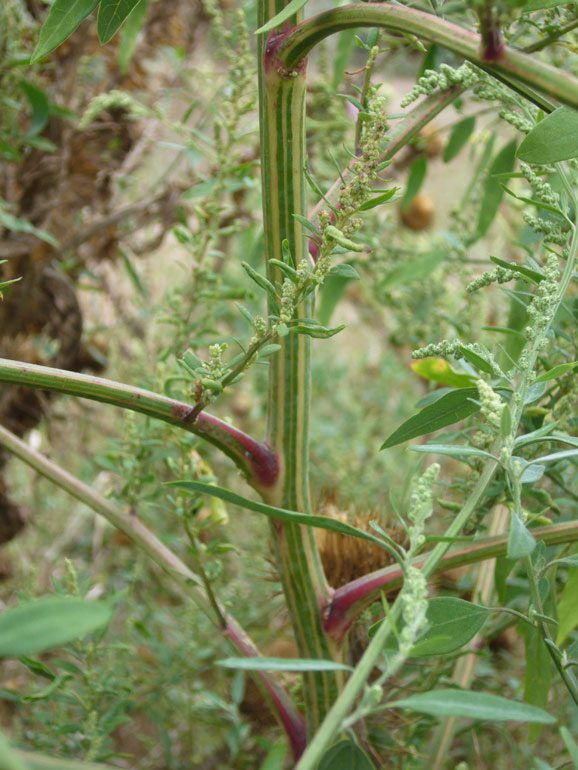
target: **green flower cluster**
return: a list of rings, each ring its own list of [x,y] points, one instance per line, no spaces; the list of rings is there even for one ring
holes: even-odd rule
[[[468,63],[466,63],[456,69],[446,64],[441,64],[439,71],[435,70],[426,70],[423,76],[419,78],[417,83],[412,90],[401,102],[401,107],[404,108],[416,101],[423,95],[429,96],[436,90],[444,91],[448,90],[455,85],[461,85],[465,88],[473,88],[480,80],[481,72]]]

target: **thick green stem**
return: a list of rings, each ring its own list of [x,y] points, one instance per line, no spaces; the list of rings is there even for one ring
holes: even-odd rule
[[[262,491],[275,483],[278,473],[277,459],[267,443],[260,443],[227,423],[204,412],[194,416],[194,408],[187,404],[140,388],[83,374],[4,359],[0,359],[0,382],[29,387],[95,400],[145,414],[189,431],[215,445],[235,462],[255,489]]]
[[[261,38],[259,65],[261,156],[266,259],[283,259],[282,242],[286,238],[296,266],[306,257],[302,227],[294,215],[306,216],[304,171],[305,155],[305,62],[290,73],[279,67],[277,55],[280,36],[273,34],[266,40]],[[308,461],[309,457],[310,345],[308,336],[291,333],[279,339],[283,347],[271,362],[268,415],[271,450],[279,457],[279,476],[275,484],[263,493],[266,501],[279,507],[310,513]],[[278,568],[300,654],[306,658],[339,659],[340,652],[323,631],[320,609],[326,602],[329,593],[312,529],[295,524],[278,522],[273,527]],[[312,735],[337,697],[342,674],[333,672],[316,672],[304,674],[304,696],[308,733]],[[260,24],[264,24],[284,6],[281,1],[260,4]],[[279,271],[268,264],[269,279],[274,282],[282,280]],[[294,317],[310,315],[305,302],[295,309]],[[270,305],[270,312],[277,314],[279,309]]]
[[[279,51],[279,62],[288,69],[296,67],[318,42],[328,36],[345,29],[365,27],[380,27],[413,34],[440,45],[483,67],[486,71],[523,83],[573,107],[578,107],[578,79],[525,53],[506,47],[497,60],[490,62],[484,60],[480,36],[462,27],[427,13],[399,5],[365,3],[347,5],[318,15],[297,26],[286,34]]]

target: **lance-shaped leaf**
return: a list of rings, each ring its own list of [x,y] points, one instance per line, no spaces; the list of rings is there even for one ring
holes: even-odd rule
[[[31,57],[31,64],[39,60],[54,50],[72,34],[79,24],[91,14],[98,4],[99,0],[55,0],[41,29],[37,45]]]
[[[116,33],[120,27],[130,14],[140,0],[101,0],[97,20],[97,32],[99,40],[102,44],[107,43]]]
[[[231,668],[250,671],[278,671],[293,672],[316,671],[353,671],[352,667],[347,665],[328,660],[316,659],[303,659],[299,658],[295,659],[285,658],[252,657],[244,658],[234,657],[236,658],[228,658],[216,661],[217,665],[227,668]]]
[[[578,157],[578,111],[568,107],[564,106],[559,108],[546,117],[532,129],[520,145],[516,154],[519,159],[528,163],[541,164],[547,164]]]

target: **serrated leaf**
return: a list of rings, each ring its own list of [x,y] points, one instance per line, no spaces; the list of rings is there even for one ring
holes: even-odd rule
[[[257,657],[241,658],[233,657],[216,661],[217,665],[224,667],[250,671],[289,671],[293,672],[316,671],[353,671],[352,667],[329,660],[311,659],[294,659],[270,657]]]
[[[410,418],[394,431],[382,445],[381,450],[397,445],[416,437],[427,434],[456,423],[478,412],[481,407],[471,400],[479,397],[477,388],[462,388],[457,390],[452,390],[433,403],[428,405],[417,414]]]
[[[476,116],[471,116],[465,118],[455,125],[451,132],[450,137],[443,153],[443,161],[447,163],[457,156],[460,151],[465,145],[475,129]]]
[[[255,34],[263,34],[272,30],[282,25],[287,20],[294,15],[306,5],[307,0],[292,0],[287,6],[264,25],[258,29],[257,29]]]
[[[109,603],[64,597],[43,597],[23,605],[5,610],[0,616],[0,657],[18,657],[24,655],[33,655],[48,649],[59,646],[83,637],[108,623],[112,617],[113,609]]]
[[[558,365],[547,371],[538,377],[536,378],[535,382],[545,382],[550,380],[555,379],[564,375],[571,371],[578,366],[578,361]]]
[[[477,227],[477,238],[485,235],[496,215],[503,197],[504,191],[496,175],[511,172],[515,164],[515,154],[517,142],[514,140],[503,147],[496,155],[491,164],[484,187]]]
[[[411,368],[419,375],[430,381],[437,382],[458,388],[471,387],[475,384],[475,378],[469,375],[457,373],[453,370],[448,362],[444,359],[432,357],[428,357],[417,361],[411,364]]]
[[[97,22],[97,33],[100,43],[104,45],[114,36],[120,27],[130,14],[140,0],[101,0],[98,13]]]
[[[520,145],[516,154],[519,159],[527,163],[542,164],[548,164],[578,157],[578,111],[564,105],[548,115],[530,131]]]
[[[360,280],[360,276],[356,269],[351,265],[344,263],[333,266],[329,271],[328,275],[334,277],[334,276],[356,280]]]
[[[55,0],[41,29],[37,45],[29,62],[34,63],[50,53],[66,40],[79,25],[83,21],[92,13],[98,4],[100,0]]]
[[[446,689],[416,694],[404,699],[387,704],[387,708],[406,708],[436,717],[457,717],[477,720],[500,721],[519,721],[532,723],[551,724],[556,722],[556,718],[543,710],[534,706],[493,695],[479,692]]]
[[[350,739],[344,739],[339,741],[328,749],[322,757],[317,767],[317,770],[375,770],[373,764],[367,755],[356,743]]]

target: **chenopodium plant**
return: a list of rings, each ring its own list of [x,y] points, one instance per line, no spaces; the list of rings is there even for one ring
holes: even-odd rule
[[[411,655],[452,652],[442,629],[457,628],[474,607],[478,620],[471,635],[460,635],[458,647],[468,643],[490,612],[484,605],[428,599],[427,581],[435,571],[505,555],[524,564],[531,591],[530,607],[516,613],[540,638],[574,701],[578,703],[578,688],[571,670],[572,657],[553,636],[544,607],[544,579],[552,566],[536,543],[568,543],[578,538],[578,527],[572,522],[535,528],[544,519],[529,513],[524,491],[554,465],[576,456],[576,440],[552,423],[532,425],[527,412],[546,391],[544,385],[571,371],[576,362],[563,359],[541,374],[551,340],[562,334],[559,317],[575,270],[578,243],[576,185],[578,78],[499,40],[503,19],[496,11],[474,8],[482,34],[471,31],[469,11],[460,11],[456,23],[422,9],[396,4],[345,5],[302,21],[300,0],[258,0],[258,52],[261,159],[266,277],[247,264],[244,269],[263,291],[268,307],[261,317],[242,310],[253,328],[251,340],[238,356],[229,360],[222,344],[213,345],[205,362],[192,351],[182,358],[182,368],[193,380],[191,403],[111,381],[6,360],[0,361],[0,381],[98,400],[166,421],[213,444],[233,461],[262,500],[252,501],[224,488],[186,479],[174,482],[182,490],[204,493],[268,516],[283,590],[301,659],[288,664],[302,673],[302,708],[298,708],[274,673],[280,662],[261,658],[254,644],[217,597],[205,575],[197,575],[144,526],[133,509],[128,515],[1,428],[0,440],[6,448],[111,521],[144,550],[213,621],[240,656],[227,664],[251,670],[287,734],[296,768],[373,766],[353,731],[365,717],[387,710],[405,709],[442,718],[435,743],[437,767],[444,760],[456,717],[550,724],[556,719],[540,706],[467,690],[470,682],[461,677],[459,687],[424,692],[388,701],[387,683]],[[403,548],[377,526],[374,534],[312,513],[309,493],[310,337],[329,337],[340,329],[327,329],[312,318],[314,294],[328,275],[356,276],[353,266],[339,261],[339,255],[368,249],[356,236],[363,212],[393,198],[392,189],[374,191],[389,160],[436,115],[482,81],[495,95],[508,88],[517,94],[516,104],[529,105],[521,120],[507,120],[527,134],[517,151],[532,189],[530,197],[509,191],[537,215],[525,215],[529,225],[546,238],[527,265],[498,261],[498,269],[475,284],[476,289],[495,281],[524,280],[532,290],[522,292],[528,313],[521,349],[504,364],[479,343],[446,340],[417,351],[416,357],[443,357],[469,374],[388,436],[383,448],[444,428],[470,416],[480,414],[480,428],[467,444],[437,443],[415,449],[467,461],[470,469],[452,522],[434,547],[426,550],[425,524],[432,512],[437,465],[430,466],[417,482],[404,522],[409,545]],[[436,44],[467,60],[463,67],[427,71],[417,85],[423,99],[390,128],[378,94],[369,87],[362,92],[363,117],[353,158],[334,189],[323,195],[315,223],[307,217],[306,175],[305,136],[306,57],[319,42],[333,34],[365,26],[400,33],[412,45]],[[268,437],[262,442],[209,414],[206,407],[263,355],[269,355]],[[335,590],[327,583],[314,536],[315,527],[373,541],[389,552],[396,564]],[[48,55],[98,3],[87,0],[67,15],[70,0],[55,0],[32,59]],[[354,670],[347,664],[347,632],[365,608],[382,598],[385,615]],[[124,19],[115,0],[100,0],[97,26],[102,43],[114,34]],[[502,525],[504,507],[510,524],[488,528],[493,535],[450,550],[485,514]],[[570,24],[547,27],[545,46],[565,33]],[[515,21],[527,36],[530,17],[522,12]],[[390,607],[382,593],[402,588]],[[571,734],[564,728],[561,736],[575,755]],[[552,449],[545,455],[531,454],[546,441]],[[371,682],[376,664],[382,674]]]

